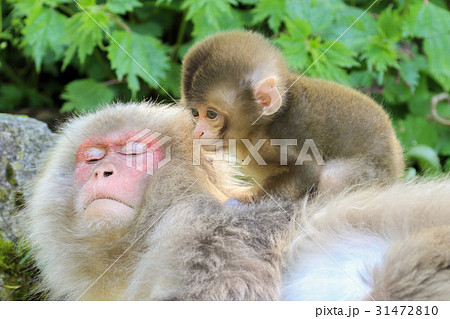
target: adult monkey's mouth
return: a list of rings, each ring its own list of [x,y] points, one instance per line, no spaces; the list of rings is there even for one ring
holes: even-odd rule
[[[132,209],[135,209],[132,206],[118,199],[110,197],[100,196],[101,197],[97,197],[89,201],[85,207],[86,210],[91,204],[92,204],[97,201],[102,200],[103,202],[103,200],[107,202],[108,201],[113,201],[119,203],[128,207]]]

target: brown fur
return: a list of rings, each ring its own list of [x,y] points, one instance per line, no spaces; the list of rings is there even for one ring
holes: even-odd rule
[[[221,33],[207,38],[191,48],[183,61],[182,82],[182,103],[189,109],[204,105],[218,112],[225,118],[219,137],[226,140],[248,138],[255,146],[257,139],[297,139],[297,147],[290,146],[287,166],[280,165],[279,146],[273,146],[267,141],[259,151],[268,165],[262,166],[253,161],[245,167],[246,173],[253,177],[269,193],[282,195],[289,198],[299,198],[313,187],[323,191],[334,192],[346,186],[375,182],[388,183],[401,177],[404,167],[402,151],[388,116],[376,102],[360,92],[333,82],[305,77],[299,78],[288,70],[283,57],[263,36],[253,32],[236,31]],[[270,75],[278,79],[278,91],[282,94],[291,84],[296,82],[282,97],[283,104],[274,115],[263,116],[253,125],[262,112],[254,94],[255,83]],[[295,162],[305,139],[313,139],[326,163],[325,168],[311,161],[299,166]],[[249,154],[243,144],[238,142],[238,160],[243,161]],[[263,191],[256,187],[257,196],[265,195]]]
[[[431,228],[426,228],[418,233],[414,233],[403,240],[399,240],[393,243],[384,257],[384,262],[382,266],[374,269],[374,281],[375,285],[371,294],[376,300],[409,300],[413,301],[428,300],[450,300],[450,223],[445,225]]]
[[[48,291],[51,299],[116,300],[120,299],[231,300],[270,300],[279,298],[281,244],[288,224],[285,214],[274,204],[245,209],[233,209],[222,206],[222,202],[227,198],[225,186],[230,185],[226,167],[216,167],[217,173],[209,162],[203,161],[202,166],[192,166],[191,122],[181,108],[160,106],[149,103],[111,105],[99,111],[73,119],[62,130],[31,190],[24,213],[28,227],[28,235],[38,266],[42,273],[42,289]],[[74,186],[75,155],[80,144],[88,137],[99,137],[118,131],[133,131],[147,129],[172,137],[170,142],[172,158],[170,162],[155,172],[148,183],[145,200],[140,206],[137,217],[129,226],[117,227],[111,232],[100,224],[95,232],[87,232],[81,216],[75,209]]]

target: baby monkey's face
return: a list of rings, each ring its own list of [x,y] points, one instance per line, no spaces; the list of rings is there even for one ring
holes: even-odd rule
[[[222,137],[223,128],[225,120],[225,117],[220,112],[213,108],[206,105],[200,105],[191,108],[192,115],[196,121],[196,124],[194,132],[194,138],[217,139]]]
[[[269,116],[277,112],[282,103],[282,98],[278,90],[277,84],[277,78],[270,76],[257,82],[248,90],[225,87],[218,85],[205,94],[205,102],[200,102],[188,101],[187,105],[191,112],[196,122],[194,133],[195,138],[209,139],[230,138],[247,138],[247,134],[253,123],[263,116]]]

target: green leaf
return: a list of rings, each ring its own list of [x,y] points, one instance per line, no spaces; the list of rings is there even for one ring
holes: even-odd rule
[[[281,48],[289,66],[295,69],[300,70],[305,70],[308,66],[310,59],[307,53],[305,41],[310,33],[310,27],[308,23],[298,19],[293,20],[286,20],[286,28],[287,32],[280,35],[280,37],[273,42]]]
[[[121,81],[126,74],[129,89],[135,94],[140,88],[138,77],[142,78],[146,82],[153,88],[159,88],[158,84],[165,78],[167,70],[169,69],[168,48],[163,45],[160,41],[150,36],[120,31],[115,31],[111,36],[120,44],[121,48],[111,40],[108,49],[108,58],[111,62],[111,66],[116,72],[117,76]],[[128,52],[133,58],[132,60],[126,52]]]
[[[450,139],[447,139],[442,142],[442,145],[439,150],[439,154],[445,156],[450,156]]]
[[[449,33],[444,35],[426,38],[424,41],[424,50],[427,56],[429,65],[429,69],[432,76],[446,91],[450,90],[450,30]]]
[[[341,68],[349,68],[359,65],[355,58],[357,53],[339,42],[329,41],[322,43],[320,38],[313,38],[306,40],[311,30],[308,23],[300,19],[286,20],[286,28],[287,32],[283,34],[274,42],[281,47],[289,66],[301,72],[306,70],[311,66],[308,71],[308,75],[337,81],[341,83],[348,84],[348,74]]]
[[[349,77],[346,71],[328,62],[327,58],[324,56],[316,63],[310,68],[306,74],[308,76],[334,81],[347,85],[349,84]]]
[[[338,42],[334,43],[334,41],[329,41],[322,44],[321,48],[325,54],[323,55],[327,57],[328,62],[336,66],[344,68],[350,68],[355,66],[359,66],[359,62],[356,61],[355,57],[357,53],[344,45],[344,44]]]
[[[67,101],[63,105],[61,109],[62,112],[75,111],[77,112],[87,110],[93,110],[102,105],[109,103],[113,100],[115,95],[113,89],[92,79],[82,79],[73,81],[66,85],[64,92],[61,94],[61,98]]]
[[[176,98],[180,97],[180,86],[181,70],[181,66],[179,63],[175,63],[171,62],[170,67],[167,73],[166,78],[161,82],[164,84],[164,88],[169,92],[170,92],[173,97]]]
[[[438,131],[436,128],[436,126],[430,123],[425,119],[421,117],[409,115],[403,120],[399,120],[396,124],[398,136],[402,143],[405,148],[408,149],[421,144],[423,145],[427,145],[433,148],[435,147],[438,141]]]
[[[301,1],[295,0],[287,0],[285,6],[286,6],[280,14],[281,18],[281,22],[286,22],[290,20],[285,17],[286,13],[291,19],[300,19],[307,22],[310,26],[312,34],[319,35],[323,32],[322,31],[329,27],[333,23],[334,19],[334,15],[332,9],[332,4],[328,1],[319,0],[317,1],[305,0]],[[269,2],[274,2],[272,1],[266,1]],[[269,24],[270,26],[270,19]]]
[[[417,162],[420,169],[425,172],[432,173],[441,171],[441,167],[439,157],[434,149],[427,145],[417,145],[409,150],[405,153],[406,158],[409,163],[413,163]]]
[[[450,120],[450,105],[449,101],[445,100],[443,100],[439,102],[436,107],[437,111],[440,117]]]
[[[413,59],[406,59],[402,60],[399,64],[400,71],[400,75],[411,89],[411,93],[414,93],[417,86],[419,82],[419,71],[424,69],[428,66],[426,60],[424,56],[419,54],[415,54]]]
[[[432,94],[428,88],[426,77],[421,77],[415,93],[411,97],[408,102],[408,107],[411,113],[415,115],[424,116],[430,114],[430,105]]]
[[[310,34],[311,32],[311,27],[309,23],[303,20],[299,19],[295,19],[291,20],[286,20],[286,24],[287,36],[286,40],[291,42],[296,45],[296,42],[305,41]]]
[[[377,21],[377,25],[380,32],[383,36],[385,38],[392,42],[397,42],[401,38],[402,34],[402,18],[396,10],[393,10],[391,6],[387,7],[389,8],[383,10],[380,15]]]
[[[350,76],[349,83],[353,86],[371,87],[373,80],[373,73],[366,70],[361,70],[363,71],[354,71],[350,73]]]
[[[396,49],[392,43],[384,39],[379,37],[374,37],[371,41],[366,50],[362,55],[362,57],[366,62],[369,70],[372,69],[379,73],[378,84],[381,84],[383,79],[384,74],[389,67],[399,68],[397,60],[397,54]]]
[[[434,79],[446,90],[450,90],[450,57],[448,53],[450,49],[450,14],[448,11],[428,2],[418,2],[412,6],[405,23],[404,34],[406,35],[424,38],[424,50],[427,56],[430,68],[430,72]]]
[[[410,89],[404,81],[400,81],[392,76],[387,76],[384,81],[384,89],[383,96],[386,101],[392,104],[398,104],[406,102],[412,98],[412,94]]]
[[[257,3],[255,8],[251,11],[254,15],[253,17],[252,24],[256,24],[268,19],[268,23],[269,27],[273,32],[277,33],[282,23],[285,19],[286,13],[286,4],[285,0],[262,0]]]
[[[87,55],[91,55],[95,47],[101,44],[105,36],[101,26],[107,31],[112,23],[111,18],[97,6],[91,6],[86,9],[91,16],[88,15],[84,12],[77,13],[72,16],[67,23],[65,32],[66,36],[65,38],[70,45],[65,55],[62,69],[64,70],[71,61],[75,53],[77,53],[80,63],[84,64]]]
[[[311,67],[308,72],[308,76],[311,76],[336,81],[343,84],[349,84],[349,77],[347,73],[343,68],[346,67],[350,67],[358,65],[358,62],[352,57],[357,54],[343,45],[337,42],[330,48],[331,41],[324,43],[316,44],[315,41],[310,41],[310,47],[308,51],[311,57],[310,63],[308,63]],[[319,39],[315,40],[319,43]]]
[[[366,52],[368,46],[370,42],[370,39],[378,34],[377,23],[375,19],[369,14],[364,14],[364,10],[357,8],[346,6],[333,12],[339,12],[335,16],[334,22],[323,32],[323,36],[324,40],[334,41],[340,37],[339,41],[348,47],[360,53]],[[362,14],[363,14],[360,19],[356,21]]]
[[[86,9],[87,7],[94,6],[96,2],[96,0],[77,0],[77,1],[79,5],[80,8],[80,6]]]
[[[433,37],[450,32],[450,13],[446,10],[439,7],[429,2],[423,1],[419,1],[412,5],[408,14],[405,19],[403,31],[405,36],[412,36],[422,38],[426,38]]]
[[[87,56],[85,63],[81,67],[81,64],[78,69],[82,74],[86,74],[86,76],[95,80],[101,82],[107,81],[115,78],[115,74],[109,67],[109,63],[101,57],[95,54]]]
[[[141,2],[138,0],[129,0],[125,1],[121,0],[107,0],[106,5],[112,12],[119,14],[123,14],[134,10],[134,8],[141,7],[143,6]]]
[[[208,18],[212,19],[210,20],[218,18],[222,14],[230,15],[231,5],[236,5],[239,3],[235,0],[219,0],[215,1],[203,0],[185,0],[182,5],[182,9],[187,10],[186,19],[192,19],[195,15],[205,13],[207,12],[213,15]],[[213,9],[218,11],[212,11]]]
[[[283,53],[289,66],[290,67],[297,70],[304,70],[308,67],[310,60],[306,50],[306,45],[301,42],[297,43],[290,41],[286,35],[281,35],[276,41],[275,43],[282,48]]]
[[[130,25],[130,29],[134,32],[136,32],[144,35],[148,35],[152,36],[156,38],[160,38],[161,37],[163,33],[163,26],[154,21],[149,21],[138,25]]]
[[[50,53],[54,53],[56,61],[62,55],[66,46],[64,28],[68,20],[65,16],[54,10],[43,7],[35,7],[28,16],[25,21],[25,26],[23,30],[24,39],[22,44],[28,47],[35,62],[37,71],[40,72],[41,68],[41,64],[44,56]]]
[[[41,4],[39,1],[33,0],[8,0],[8,2],[14,5],[14,8],[12,12],[12,15],[16,17],[20,17],[20,18],[28,16],[35,8],[41,8]]]
[[[217,0],[213,1],[207,0],[185,0],[182,5],[182,9],[187,10],[186,19],[192,20],[194,28],[192,34],[196,40],[198,40],[206,36],[220,31],[232,29],[237,29],[243,27],[243,22],[236,10],[232,9],[231,5],[238,5],[237,0]]]

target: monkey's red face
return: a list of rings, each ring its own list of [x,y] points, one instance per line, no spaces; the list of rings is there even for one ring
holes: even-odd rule
[[[194,132],[195,138],[214,139],[221,138],[222,128],[224,124],[224,116],[215,110],[201,105],[191,109],[193,116],[197,122]]]
[[[91,138],[84,141],[77,150],[75,173],[75,185],[77,192],[76,204],[79,212],[81,211],[86,222],[106,221],[117,226],[124,226],[134,219],[144,194],[150,175],[146,172],[164,158],[162,149],[157,147],[154,141],[147,143],[140,142],[132,139],[136,132],[127,133],[117,133],[98,138]]]

